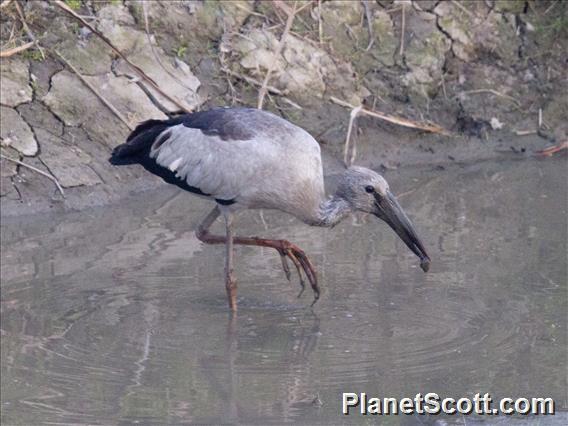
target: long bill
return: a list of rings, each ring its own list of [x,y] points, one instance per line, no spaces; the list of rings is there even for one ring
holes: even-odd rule
[[[429,271],[430,259],[412,224],[393,194],[389,191],[385,197],[376,197],[376,202],[378,209],[377,216],[383,220],[391,227],[410,249],[414,253],[419,257],[421,269],[425,272]]]

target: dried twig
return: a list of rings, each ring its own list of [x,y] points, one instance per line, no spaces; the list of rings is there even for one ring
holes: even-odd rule
[[[56,177],[45,172],[35,167],[23,162],[13,158],[0,154],[0,158],[7,160],[36,172],[36,173],[40,174],[49,179],[54,183],[61,194],[64,199],[65,195],[64,191]]]
[[[546,11],[542,14],[546,15],[559,3],[561,2],[559,1],[557,1],[553,3],[545,10]]]
[[[294,20],[296,13],[296,3],[295,1],[291,10],[287,5],[280,1],[274,1],[275,5],[285,11],[288,15],[284,29],[278,46],[275,53],[275,57],[279,56],[284,46],[286,38]],[[268,84],[274,65],[276,61],[273,61],[270,65],[267,71],[261,87],[259,91],[258,101],[257,108],[262,109],[264,98],[266,94]]]
[[[368,45],[365,50],[368,51],[370,50],[374,43],[373,25],[372,16],[368,2],[368,0],[361,0],[361,2],[363,6],[365,11],[365,15],[368,27],[369,42]]]
[[[36,44],[35,40],[30,42],[25,44],[14,48],[3,51],[0,51],[0,57],[4,58],[12,56],[15,54],[28,49]]]
[[[523,136],[537,134],[537,130],[515,130],[514,133],[518,136]]]
[[[536,152],[537,155],[547,156],[547,157],[551,156],[556,153],[563,150],[568,149],[568,141],[565,141],[553,146]]]
[[[19,16],[23,27],[30,41],[38,43],[37,42],[37,40],[27,24],[25,16],[18,2],[17,1],[14,3]],[[43,60],[45,60],[45,54],[43,50],[39,44],[35,44],[40,52],[41,55]]]
[[[262,83],[257,80],[253,78],[233,71],[225,67],[220,70],[232,76],[245,81],[250,84],[260,87],[262,86]],[[272,93],[279,96],[286,102],[296,109],[302,110],[302,107],[285,96],[285,92],[282,91],[272,86],[267,86],[266,88],[268,93]]]
[[[520,107],[520,101],[508,95],[506,95],[493,89],[474,89],[476,90],[471,90],[460,92],[463,94],[472,94],[489,93],[493,94],[496,96],[504,98],[509,100],[516,104],[517,107]]]
[[[242,10],[248,14],[260,17],[266,18],[267,17],[263,14],[249,9],[242,5],[237,2],[234,2],[233,5],[235,7]]]
[[[321,4],[321,0],[318,0],[318,27],[319,43],[322,44],[323,42],[323,31],[321,13],[322,13]]]
[[[226,73],[237,78],[245,81],[251,84],[261,87],[263,83],[253,78],[233,71],[224,67],[220,69]],[[284,92],[277,88],[273,86],[267,86],[267,91],[280,96],[284,96]]]
[[[53,51],[65,65],[74,72],[89,89],[93,92],[114,115],[118,118],[132,131],[134,128],[124,116],[99,92],[97,88],[90,83],[74,66],[65,59],[61,53],[56,50]]]
[[[401,8],[402,6],[401,29],[400,50],[399,54],[402,57],[404,53],[404,49],[405,29],[405,13],[406,7],[405,9],[406,4],[402,2]]]
[[[360,113],[375,117],[391,123],[405,127],[412,128],[429,132],[449,136],[450,132],[444,128],[436,124],[430,123],[421,123],[399,117],[394,116],[377,111],[372,111],[362,108],[361,107]],[[344,101],[332,96],[330,100],[337,104],[354,110],[356,107]]]
[[[465,13],[471,18],[475,17],[474,16],[473,13],[466,8],[459,2],[455,0],[451,0],[451,3],[460,9]]]
[[[176,99],[170,96],[162,90],[154,80],[150,77],[139,67],[130,61],[120,50],[115,47],[109,39],[74,11],[61,0],[53,0],[53,3],[79,21],[95,34],[104,42],[140,76],[144,80],[161,95],[180,109],[191,114],[191,110]]]

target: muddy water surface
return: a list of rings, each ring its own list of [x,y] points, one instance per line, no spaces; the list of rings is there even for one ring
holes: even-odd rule
[[[285,237],[306,249],[320,272],[323,294],[313,311],[308,307],[313,297],[308,289],[298,300],[298,282],[287,283],[277,255],[270,250],[246,247],[236,250],[240,310],[236,319],[228,315],[223,282],[223,247],[202,246],[192,231],[212,205],[171,188],[139,195],[118,205],[62,215],[9,218],[2,221],[1,367],[3,424],[102,424],[275,423],[294,422],[326,424],[370,423],[378,419],[340,415],[341,392],[365,392],[374,396],[403,397],[428,392],[456,398],[489,392],[494,398],[543,396],[555,398],[557,407],[566,409],[567,210],[566,160],[491,163],[431,171],[394,171],[386,174],[434,259],[429,274],[421,272],[417,260],[387,226],[374,218],[348,219],[332,230],[310,228],[283,214],[264,212],[267,230],[257,213],[242,213],[237,220],[239,234]],[[437,420],[405,417],[381,419],[390,424]],[[566,424],[566,413],[547,419],[546,423]],[[463,424],[463,419],[446,417],[447,421]],[[518,424],[531,421],[520,417]]]

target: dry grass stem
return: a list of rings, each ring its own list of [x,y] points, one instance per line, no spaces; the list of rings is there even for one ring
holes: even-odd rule
[[[321,0],[318,0],[318,27],[319,43],[322,44],[323,42],[323,30],[321,14],[322,13],[321,6]]]
[[[245,81],[250,84],[260,87],[262,86],[262,83],[257,80],[253,78],[233,71],[227,68],[221,68],[221,70],[227,74],[237,78]],[[297,109],[302,110],[303,108],[292,100],[285,96],[285,92],[282,91],[272,86],[267,86],[267,92],[280,96],[282,99],[284,101],[293,107]]]
[[[561,2],[559,0],[553,3],[545,10],[544,15],[546,15],[559,3]]]
[[[291,27],[295,17],[296,12],[296,2],[294,2],[292,10],[284,3],[280,1],[275,1],[274,4],[278,7],[285,11],[288,15],[285,27],[281,36],[279,44],[276,50],[275,55],[277,58],[280,55],[285,43],[286,38]],[[265,95],[266,95],[268,83],[273,69],[274,63],[271,63],[267,71],[259,92],[257,108],[262,109],[263,104]]]
[[[21,166],[29,169],[51,180],[56,186],[58,190],[61,194],[63,198],[65,198],[65,194],[63,189],[56,177],[45,172],[35,167],[16,159],[0,154],[0,158],[10,161]]]
[[[14,55],[20,52],[28,49],[35,45],[36,43],[34,40],[23,45],[10,49],[2,51],[0,51],[0,57],[2,58],[6,58]]]
[[[368,45],[365,50],[368,51],[370,50],[374,43],[374,38],[372,16],[368,2],[368,0],[361,0],[361,2],[363,6],[365,11],[365,15],[368,27],[369,42]]]
[[[405,30],[405,14],[406,6],[403,2],[402,6],[401,25],[401,32],[400,47],[400,51],[399,53],[401,57],[403,56],[404,52]]]
[[[134,128],[124,116],[99,92],[97,88],[90,83],[76,68],[63,57],[61,53],[56,50],[54,52],[63,63],[76,74],[87,87],[93,92],[114,115],[118,118],[132,131]]]
[[[17,1],[14,3],[21,22],[25,32],[30,40],[30,41],[38,43],[37,42],[37,40],[33,33],[27,24],[25,16],[18,2]],[[39,44],[35,44],[40,52],[41,56],[44,61],[46,57],[45,54],[43,50]]]

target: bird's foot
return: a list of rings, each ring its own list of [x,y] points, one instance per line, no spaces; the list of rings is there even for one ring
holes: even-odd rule
[[[316,303],[320,295],[320,290],[318,285],[316,272],[311,262],[305,253],[305,252],[295,245],[283,239],[276,248],[280,255],[284,271],[288,280],[290,280],[291,276],[290,269],[286,259],[290,259],[296,268],[300,281],[301,290],[297,297],[301,296],[305,289],[305,283],[302,272],[303,270],[311,286],[314,293],[314,299],[312,306]]]
[[[289,258],[295,266],[299,279],[299,283],[301,287],[300,292],[297,297],[299,298],[305,290],[305,282],[303,276],[301,272],[302,266],[300,262],[296,257],[292,251],[281,249],[277,249],[281,257],[283,269],[285,273],[287,280],[291,282],[291,272],[287,260]]]

